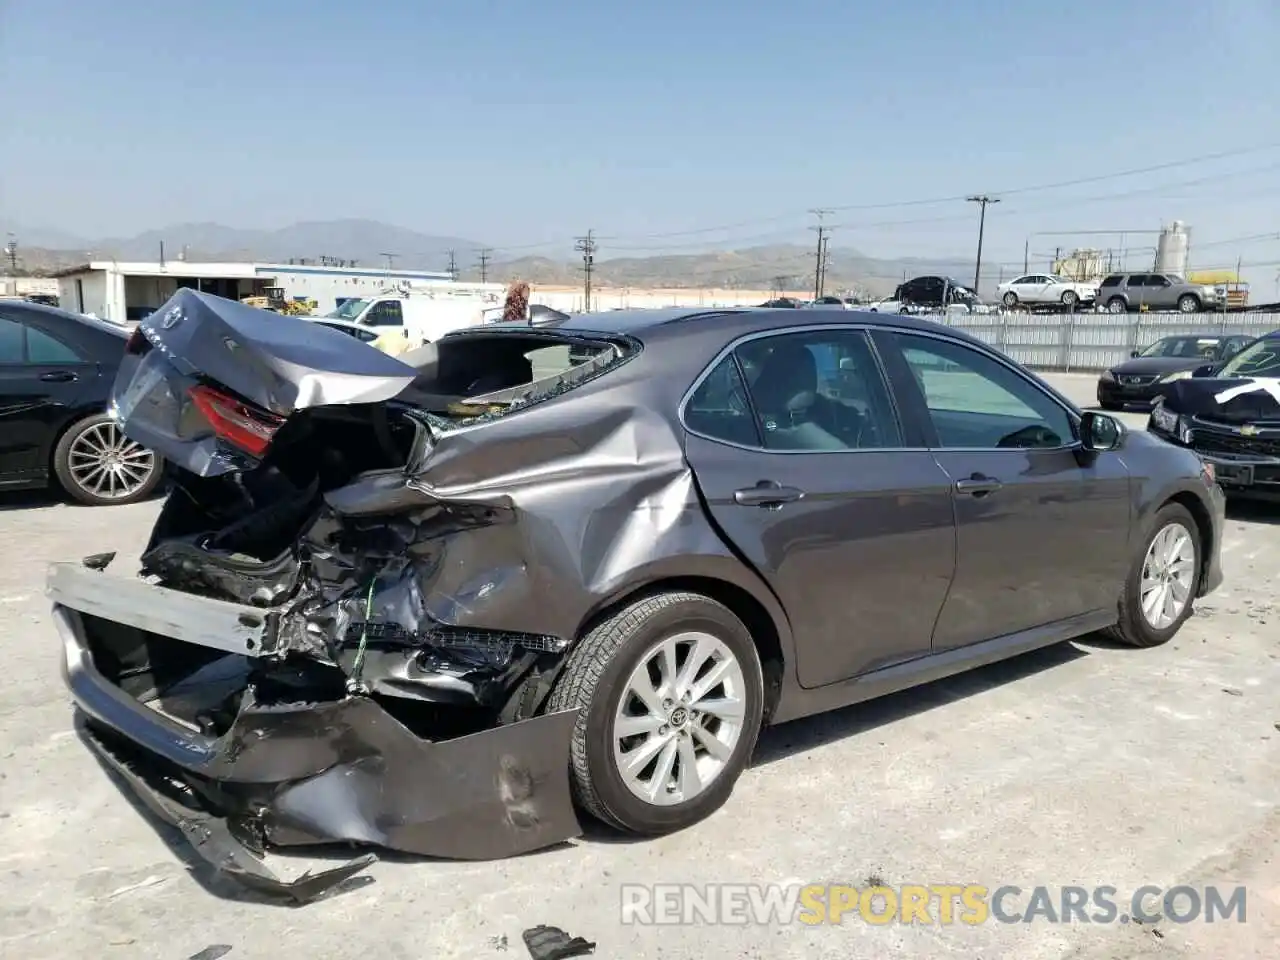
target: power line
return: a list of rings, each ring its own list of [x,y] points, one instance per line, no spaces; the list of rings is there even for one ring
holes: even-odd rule
[[[585,236],[578,238],[574,248],[582,254],[584,275],[584,312],[591,313],[592,276],[594,265],[594,257],[597,249],[597,245],[593,230],[588,230]]]
[[[1256,146],[1196,156],[1149,166],[1053,182],[1022,186],[1000,191],[1002,197],[1054,190],[1154,173],[1176,168],[1260,153],[1280,148],[1280,142],[1271,142]],[[634,235],[631,239],[661,239],[684,236],[693,236],[794,219],[796,214],[790,213],[771,217],[765,217],[708,227],[643,235]],[[966,200],[967,196],[962,194],[866,204],[841,205],[827,208],[831,212],[840,211],[887,209],[945,204]]]

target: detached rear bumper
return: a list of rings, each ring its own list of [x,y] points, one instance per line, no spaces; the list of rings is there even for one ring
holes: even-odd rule
[[[569,787],[569,746],[577,711],[546,715],[451,740],[431,741],[419,738],[369,697],[357,695],[317,702],[257,703],[252,688],[245,691],[233,723],[218,737],[207,736],[133,698],[97,669],[84,617],[131,620],[172,621],[184,641],[252,658],[272,646],[273,613],[181,593],[77,564],[57,564],[48,575],[54,620],[64,647],[63,675],[82,720],[86,741],[160,817],[180,828],[199,856],[247,885],[307,900],[368,866],[375,858],[367,855],[333,870],[287,882],[270,873],[259,857],[266,848],[349,841],[415,854],[467,860],[497,859],[548,847],[581,834]],[[239,635],[228,637],[210,627],[239,623]]]

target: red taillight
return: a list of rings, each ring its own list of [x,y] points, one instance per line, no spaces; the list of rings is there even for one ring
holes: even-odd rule
[[[284,419],[257,409],[245,403],[207,386],[197,385],[188,391],[194,405],[201,411],[212,426],[217,436],[256,457],[263,456]]]

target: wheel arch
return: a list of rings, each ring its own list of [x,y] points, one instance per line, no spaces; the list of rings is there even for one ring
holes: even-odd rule
[[[64,417],[55,430],[51,431],[47,436],[47,448],[44,452],[43,460],[51,482],[57,483],[54,460],[60,442],[70,429],[83,420],[93,416],[107,412],[106,406],[102,404],[83,404],[73,408],[69,408]]]
[[[616,594],[594,609],[580,627],[576,637],[580,638],[619,609],[656,594],[674,592],[688,592],[702,595],[725,606],[743,623],[753,640],[760,658],[764,682],[763,726],[767,726],[781,698],[786,672],[790,665],[791,634],[785,620],[779,624],[778,617],[762,599],[742,585],[714,575],[703,573],[699,574],[657,575]]]
[[[1177,504],[1188,510],[1196,524],[1201,543],[1199,582],[1203,583],[1208,574],[1211,560],[1216,545],[1214,541],[1214,527],[1211,514],[1203,499],[1190,491],[1183,490],[1174,493],[1164,500],[1159,509],[1170,504]]]

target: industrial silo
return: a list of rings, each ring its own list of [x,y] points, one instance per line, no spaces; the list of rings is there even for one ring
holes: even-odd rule
[[[1155,263],[1155,272],[1185,276],[1187,268],[1189,244],[1189,228],[1181,221],[1176,220],[1171,224],[1162,228],[1159,235]]]

